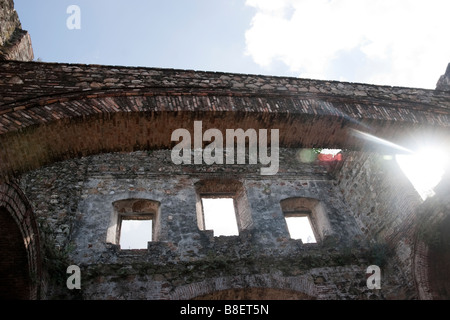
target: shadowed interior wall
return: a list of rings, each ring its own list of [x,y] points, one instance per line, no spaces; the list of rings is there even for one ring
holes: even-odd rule
[[[29,299],[31,290],[30,283],[30,273],[28,267],[28,260],[24,242],[19,227],[9,212],[4,207],[0,207],[0,299]]]

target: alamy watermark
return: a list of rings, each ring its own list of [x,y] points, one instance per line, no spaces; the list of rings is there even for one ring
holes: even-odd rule
[[[79,6],[77,5],[71,5],[67,7],[66,12],[66,13],[71,15],[66,19],[66,25],[69,30],[80,29],[81,29],[81,10]]]
[[[68,289],[72,290],[75,289],[81,289],[81,272],[79,266],[75,265],[71,265],[67,268],[66,273],[71,274],[66,281],[66,285]]]
[[[366,283],[367,287],[372,290],[375,289],[381,289],[381,270],[379,266],[375,265],[370,265],[366,270],[366,274],[370,274],[371,275],[367,278]]]
[[[270,129],[270,156],[268,153],[268,129],[259,129],[258,132],[254,129],[226,129],[225,136],[226,141],[224,146],[224,137],[222,133],[219,129],[209,129],[203,132],[202,125],[202,121],[194,121],[194,125],[193,154],[192,151],[192,144],[191,133],[186,129],[182,128],[174,130],[171,136],[171,141],[180,141],[172,150],[171,157],[174,164],[205,164],[209,165],[216,164],[235,164],[235,156],[237,164],[246,164],[246,146],[248,146],[248,164],[257,164],[259,159],[260,164],[269,166],[260,168],[261,175],[274,175],[278,172],[279,166],[279,129]],[[203,148],[203,142],[211,142]]]

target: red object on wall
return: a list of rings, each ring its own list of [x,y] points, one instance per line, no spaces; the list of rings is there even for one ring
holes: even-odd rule
[[[339,153],[335,155],[331,154],[319,154],[318,156],[318,160],[321,161],[342,161],[342,155],[343,154]]]

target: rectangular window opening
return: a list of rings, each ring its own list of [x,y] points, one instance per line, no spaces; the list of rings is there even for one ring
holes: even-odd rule
[[[239,235],[234,202],[234,199],[230,197],[212,198],[202,197],[202,201],[204,225],[205,230],[213,230],[215,236],[234,236]]]
[[[286,222],[291,239],[301,239],[303,243],[317,243],[311,223],[308,215],[297,215],[285,215]]]
[[[121,249],[147,249],[149,241],[152,241],[152,235],[153,221],[151,217],[121,217],[120,235],[120,239],[119,243]]]

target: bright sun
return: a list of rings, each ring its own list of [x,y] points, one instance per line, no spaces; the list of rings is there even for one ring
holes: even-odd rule
[[[431,197],[435,194],[433,190],[436,185],[440,182],[445,172],[445,169],[449,159],[449,155],[441,149],[437,148],[425,148],[414,154],[402,154],[396,155],[396,160],[400,167],[416,189],[424,201],[427,197]]]

